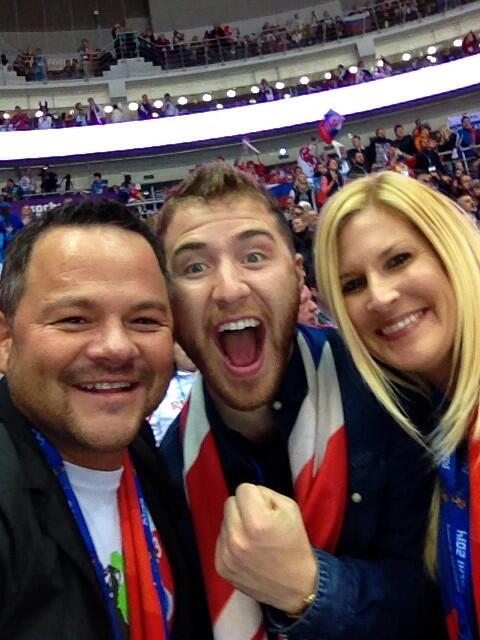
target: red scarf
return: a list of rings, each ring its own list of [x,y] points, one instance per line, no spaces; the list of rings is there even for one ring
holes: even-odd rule
[[[145,535],[135,479],[135,472],[127,453],[124,459],[124,470],[119,491],[119,506],[128,603],[129,619],[129,640],[167,640],[164,628],[163,614],[158,594],[153,581],[150,559],[150,554]],[[166,554],[162,553],[162,549],[158,535],[153,534],[164,588],[173,595],[173,579]],[[173,616],[169,614],[169,624]]]
[[[318,368],[314,363],[310,348],[300,333],[298,341],[307,377],[308,391],[288,441],[288,448],[296,501],[300,507],[311,544],[330,552],[335,551],[343,522],[346,504],[348,456],[341,397],[334,361],[328,343],[324,344]],[[180,420],[183,442],[186,487],[196,533],[215,640],[231,640],[233,628],[236,640],[259,640],[266,637],[261,609],[255,601],[234,588],[231,584],[218,575],[215,568],[215,549],[223,518],[223,508],[228,492],[215,442],[205,412],[202,378],[198,376],[194,384],[190,401],[183,409]]]

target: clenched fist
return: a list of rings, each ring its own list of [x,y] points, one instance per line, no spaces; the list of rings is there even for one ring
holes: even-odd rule
[[[216,547],[216,568],[219,574],[241,591],[259,602],[270,605],[288,613],[294,613],[302,609],[303,599],[315,590],[317,579],[317,562],[310,545],[298,505],[292,499],[264,487],[245,483],[238,487],[235,496],[229,497],[225,503],[223,523]]]

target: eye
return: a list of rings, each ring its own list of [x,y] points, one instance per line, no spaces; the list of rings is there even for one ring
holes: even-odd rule
[[[54,324],[78,325],[84,324],[88,322],[86,318],[79,316],[71,316],[63,318],[56,320]]]
[[[342,285],[342,293],[345,295],[359,291],[365,284],[365,277],[357,277],[346,281]]]
[[[389,259],[387,263],[387,267],[389,267],[394,268],[402,265],[409,261],[411,257],[411,254],[407,252],[403,252],[396,255]]]
[[[251,264],[255,264],[265,261],[265,255],[259,252],[250,252],[245,256],[244,261],[246,263]]]
[[[153,318],[146,317],[143,317],[139,318],[135,318],[133,321],[134,323],[144,325],[156,325],[160,324],[158,320]]]
[[[131,325],[137,330],[146,332],[150,331],[154,331],[158,329],[163,326],[167,326],[167,322],[162,321],[157,318],[145,316],[145,317],[132,318]]]
[[[207,269],[207,265],[203,264],[205,263],[200,263],[196,262],[190,264],[184,269],[183,274],[188,275],[196,275],[202,273]]]

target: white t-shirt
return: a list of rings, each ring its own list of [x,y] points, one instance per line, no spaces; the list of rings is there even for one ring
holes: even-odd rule
[[[89,469],[64,461],[65,470],[78,502],[95,548],[99,560],[103,567],[105,577],[117,609],[124,624],[128,625],[128,603],[124,567],[120,517],[118,502],[118,491],[123,473],[123,467],[113,471],[104,471]],[[147,511],[148,520],[158,560],[162,553],[155,526],[149,512]],[[166,589],[168,604],[167,618],[171,619],[173,612],[173,599],[171,593]]]
[[[118,503],[118,492],[124,468],[112,471],[93,470],[78,466],[68,462],[64,462],[66,472],[78,502],[92,539],[99,560],[103,567],[105,577],[117,607],[124,621],[128,622],[128,610],[123,558],[120,519]]]

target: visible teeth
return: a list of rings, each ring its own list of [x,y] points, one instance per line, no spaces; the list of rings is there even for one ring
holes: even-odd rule
[[[104,382],[100,383],[97,383],[80,385],[82,388],[90,391],[93,390],[110,390],[115,389],[130,388],[132,385],[132,383],[124,382]]]
[[[219,328],[219,332],[230,331],[235,331],[242,330],[246,328],[251,328],[256,327],[260,325],[260,323],[257,319],[253,318],[246,318],[241,320],[233,322],[227,322],[222,324]]]
[[[403,329],[409,325],[415,322],[424,314],[421,310],[410,315],[398,322],[394,324],[384,328],[380,330],[382,334],[387,336],[392,334]]]

